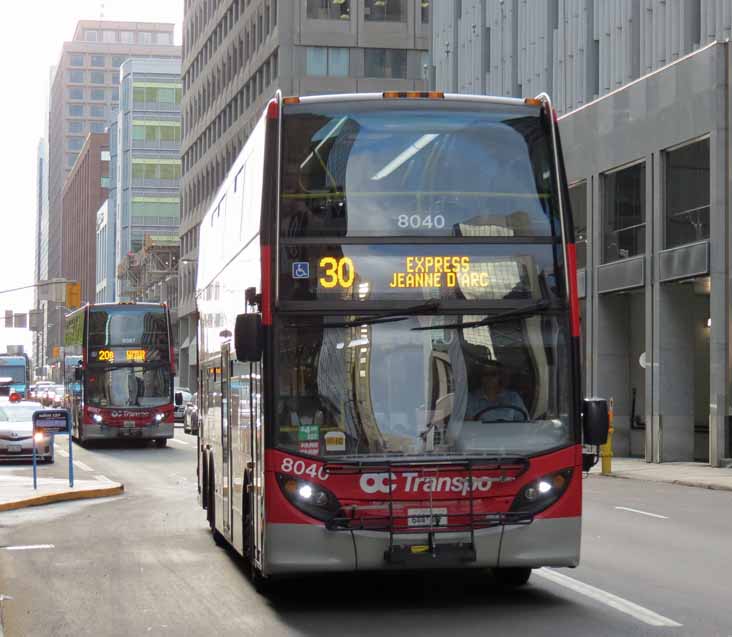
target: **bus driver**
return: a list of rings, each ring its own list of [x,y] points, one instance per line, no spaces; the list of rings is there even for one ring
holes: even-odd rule
[[[481,383],[469,394],[465,420],[502,421],[529,421],[528,411],[520,395],[516,392],[506,388],[506,369],[497,361],[490,361],[490,363],[482,365],[477,372]]]

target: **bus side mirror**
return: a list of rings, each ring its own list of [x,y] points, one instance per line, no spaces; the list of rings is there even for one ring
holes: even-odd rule
[[[183,405],[183,394],[180,392],[175,392],[174,398],[174,402],[176,406],[180,406]]]
[[[253,314],[241,314],[236,317],[234,340],[237,360],[241,362],[257,362],[261,360],[262,350],[262,341],[261,318],[259,314],[251,313]]]
[[[586,398],[583,402],[583,416],[582,420],[583,430],[583,443],[586,445],[601,445],[607,442],[609,430],[609,413],[607,400],[599,398]]]

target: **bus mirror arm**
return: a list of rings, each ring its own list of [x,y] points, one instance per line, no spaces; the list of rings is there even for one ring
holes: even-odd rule
[[[583,414],[582,418],[583,432],[583,443],[586,445],[601,445],[607,442],[609,430],[609,417],[608,404],[607,400],[600,398],[586,398],[583,402]]]
[[[83,372],[81,367],[75,367],[74,370],[74,380],[77,382],[81,382],[82,378]]]
[[[234,340],[237,359],[241,362],[257,362],[261,360],[262,352],[262,336],[261,315],[254,313],[248,314],[241,314],[236,317]]]

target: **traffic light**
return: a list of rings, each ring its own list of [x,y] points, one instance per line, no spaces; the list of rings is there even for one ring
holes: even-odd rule
[[[66,307],[69,309],[73,309],[81,306],[80,283],[66,283]]]

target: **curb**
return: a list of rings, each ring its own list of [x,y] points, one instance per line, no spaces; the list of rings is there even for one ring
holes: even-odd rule
[[[41,495],[3,503],[0,503],[0,512],[48,504],[58,502],[97,498],[120,495],[124,492],[124,485],[120,484],[110,487],[105,487],[72,491],[64,491],[56,493]]]
[[[656,479],[643,476],[627,475],[613,473],[608,475],[598,474],[594,474],[598,477],[603,478],[609,478],[626,479],[677,485],[711,490],[732,491],[732,486],[721,484],[703,482],[699,482],[691,480],[679,479]]]

